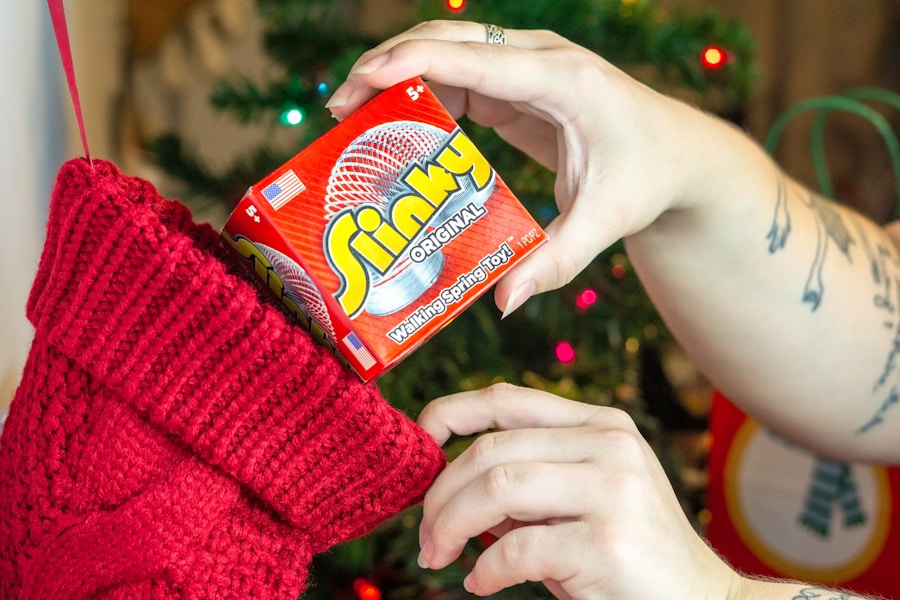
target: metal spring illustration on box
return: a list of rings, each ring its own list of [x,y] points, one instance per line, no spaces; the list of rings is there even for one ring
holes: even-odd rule
[[[284,293],[300,306],[307,316],[315,321],[333,343],[337,338],[326,305],[315,284],[303,268],[290,258],[277,250],[262,244],[254,244],[270,263],[276,274],[285,286]]]
[[[388,214],[392,201],[410,191],[402,179],[414,166],[424,164],[442,150],[451,138],[449,133],[433,125],[409,121],[395,121],[373,127],[356,138],[343,152],[333,167],[327,188],[325,207],[328,220],[343,211],[367,205],[376,207],[382,214]],[[386,273],[369,271],[372,283],[371,292],[366,300],[365,310],[374,315],[387,315],[403,308],[415,300],[435,282],[444,264],[443,254],[438,250],[420,262],[411,261],[408,252],[404,252]],[[445,222],[467,203],[483,205],[492,192],[493,184],[481,190],[475,189],[467,177],[458,178],[460,189],[440,207],[429,224],[432,229]],[[419,236],[426,235],[428,230],[424,227]]]

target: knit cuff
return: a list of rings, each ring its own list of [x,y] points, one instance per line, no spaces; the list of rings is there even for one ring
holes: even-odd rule
[[[265,292],[247,279],[220,245],[218,234],[208,226],[194,224],[185,206],[162,198],[148,182],[122,175],[112,163],[75,160],[62,167],[51,201],[47,241],[28,305],[29,317],[60,350],[134,406],[155,425],[178,438],[202,458],[240,480],[293,524],[304,527],[315,542],[314,552],[367,532],[385,518],[419,500],[444,464],[444,456],[431,438],[406,417],[388,405],[373,385],[365,385],[281,311]]]

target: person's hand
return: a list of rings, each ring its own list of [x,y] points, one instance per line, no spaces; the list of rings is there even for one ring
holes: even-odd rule
[[[658,460],[629,417],[623,411],[565,400],[547,393],[503,384],[480,391],[457,394],[433,401],[423,410],[418,423],[442,445],[453,433],[466,435],[491,429],[500,431],[484,434],[446,468],[426,494],[420,533],[420,564],[434,569],[445,567],[459,556],[467,540],[488,531],[499,538],[482,553],[465,582],[467,590],[482,596],[525,581],[542,581],[558,599],[628,599],[719,600],[735,596],[742,579],[721,561],[691,527]]]
[[[343,119],[384,88],[421,74],[455,118],[465,114],[475,122],[494,129],[501,137],[557,173],[555,193],[560,215],[547,228],[550,241],[499,281],[494,295],[498,306],[506,315],[534,294],[565,285],[600,252],[619,239],[641,230],[677,202],[689,175],[699,170],[687,162],[703,163],[685,149],[685,139],[697,137],[705,116],[681,103],[651,91],[594,54],[553,33],[545,31],[506,30],[508,45],[487,44],[484,25],[466,22],[440,21],[423,23],[363,54],[327,104],[336,118]]]

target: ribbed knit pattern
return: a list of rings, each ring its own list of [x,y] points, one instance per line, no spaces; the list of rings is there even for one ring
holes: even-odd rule
[[[195,224],[185,206],[162,198],[148,182],[123,175],[111,163],[78,159],[63,165],[52,197],[46,242],[26,311],[37,332],[0,441],[0,598],[71,599],[297,598],[304,588],[310,558],[335,544],[362,535],[389,516],[418,501],[444,464],[442,452],[425,432],[385,402],[374,386],[363,384],[286,315],[229,257],[211,227]]]

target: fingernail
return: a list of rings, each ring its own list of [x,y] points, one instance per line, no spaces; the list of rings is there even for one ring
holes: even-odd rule
[[[505,309],[500,319],[504,319],[526,302],[530,297],[534,295],[537,286],[533,280],[529,280],[514,289],[509,298]]]
[[[385,53],[376,56],[358,65],[350,71],[357,74],[367,74],[373,72],[382,66],[387,60],[389,55]]]
[[[346,82],[338,87],[338,88],[324,106],[326,109],[342,107],[347,103],[352,92],[352,88]]]
[[[474,573],[469,573],[464,580],[463,585],[467,592],[474,594],[477,593],[478,587],[477,579],[475,578]]]
[[[430,569],[430,562],[433,557],[434,549],[433,543],[430,539],[426,539],[422,547],[417,560],[419,566],[424,569]]]

